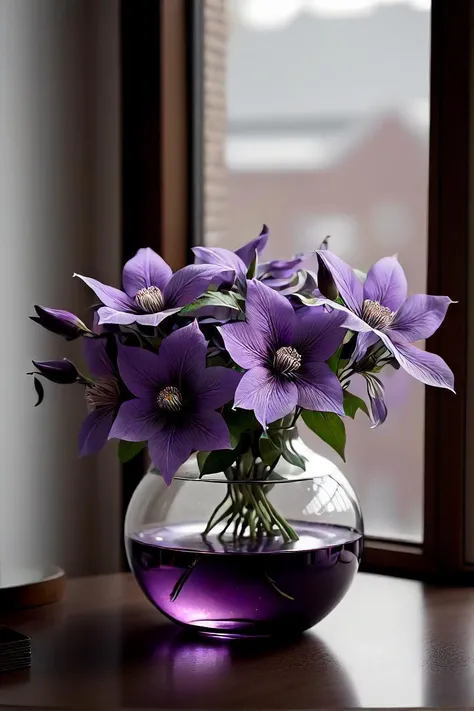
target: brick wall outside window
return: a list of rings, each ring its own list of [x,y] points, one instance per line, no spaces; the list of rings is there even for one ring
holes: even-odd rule
[[[205,0],[204,5],[204,174],[204,232],[206,244],[211,245],[223,244],[225,237],[227,214],[227,173],[225,157],[226,125],[226,67],[227,45],[227,0]]]

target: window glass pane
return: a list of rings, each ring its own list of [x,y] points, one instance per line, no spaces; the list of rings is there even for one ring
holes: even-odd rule
[[[216,51],[224,42],[223,29],[217,42],[216,3],[209,1],[206,29],[206,241],[234,249],[257,234],[263,222],[270,226],[271,238],[266,257],[287,258],[298,252],[315,249],[330,234],[330,249],[364,272],[376,259],[397,253],[407,275],[410,292],[418,293],[426,290],[429,99],[430,5],[428,0],[240,0],[222,4],[227,11],[226,91],[218,98],[223,64],[216,61]],[[373,431],[362,414],[348,424],[347,464],[339,464],[357,488],[365,513],[367,534],[422,541],[424,418],[424,387],[399,371],[383,372],[389,414],[385,425]],[[313,447],[337,462],[337,456],[311,433],[304,433]],[[219,149],[218,132],[226,112],[226,140]],[[363,394],[362,382],[351,388]]]

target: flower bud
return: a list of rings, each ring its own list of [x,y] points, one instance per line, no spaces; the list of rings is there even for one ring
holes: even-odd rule
[[[66,359],[61,360],[53,360],[41,362],[32,361],[38,373],[52,382],[59,384],[72,384],[76,382],[79,376],[79,374],[74,364],[70,361]]]
[[[35,305],[37,316],[29,317],[34,321],[50,331],[65,338],[67,340],[73,340],[84,335],[86,333],[91,333],[86,326],[78,317],[67,311],[47,308],[39,305]]]
[[[321,257],[317,253],[318,265],[318,273],[317,278],[319,290],[323,296],[334,301],[337,299],[338,293],[337,287],[329,270]]]

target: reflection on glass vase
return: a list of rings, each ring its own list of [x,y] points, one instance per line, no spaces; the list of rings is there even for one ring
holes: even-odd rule
[[[259,478],[259,460],[251,462],[252,478],[244,479],[242,462],[222,472],[201,478],[194,454],[178,472],[169,488],[153,469],[147,473],[135,491],[126,514],[125,537],[128,560],[138,583],[152,604],[174,621],[208,635],[230,637],[256,637],[296,633],[309,628],[326,616],[345,595],[358,568],[363,546],[363,521],[357,497],[342,473],[330,461],[307,448],[294,429],[291,435],[291,451],[306,460],[305,471],[281,458],[271,472],[264,468],[266,478]]]

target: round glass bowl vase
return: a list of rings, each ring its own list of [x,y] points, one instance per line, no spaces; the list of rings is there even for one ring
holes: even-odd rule
[[[345,595],[358,569],[363,545],[363,524],[360,506],[352,487],[333,463],[310,450],[295,433],[292,442],[292,451],[306,460],[305,471],[281,458],[265,480],[229,481],[229,472],[200,477],[195,454],[184,464],[168,488],[160,475],[151,470],[143,477],[130,502],[125,521],[125,540],[129,564],[138,583],[152,604],[174,622],[208,635],[237,638],[295,634],[313,626],[331,612]]]

